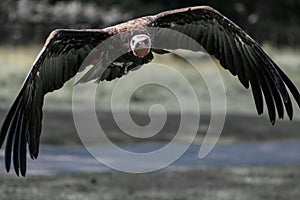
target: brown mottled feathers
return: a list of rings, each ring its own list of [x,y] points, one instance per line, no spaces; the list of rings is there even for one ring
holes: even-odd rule
[[[283,72],[268,56],[255,41],[236,25],[218,12],[208,6],[200,6],[163,12],[153,16],[143,17],[104,29],[94,29],[78,30],[64,29],[53,31],[49,36],[44,47],[38,56],[21,90],[4,120],[0,134],[0,148],[6,139],[5,160],[6,170],[10,170],[12,153],[14,167],[16,174],[25,176],[26,170],[26,159],[27,143],[32,159],[37,158],[39,150],[39,142],[42,124],[42,110],[44,95],[62,87],[64,83],[77,74],[82,63],[90,52],[96,54],[95,61],[99,61],[109,56],[109,50],[98,52],[94,48],[103,41],[120,32],[129,31],[139,28],[150,27],[166,28],[180,32],[199,42],[208,53],[215,56],[223,67],[229,70],[233,75],[237,75],[241,83],[247,88],[251,86],[257,110],[259,114],[263,112],[263,96],[266,103],[271,123],[275,123],[276,115],[276,107],[279,118],[284,118],[284,106],[290,119],[293,115],[293,108],[287,87],[300,107],[300,96],[298,90],[291,81]],[[153,57],[151,53],[143,59],[136,58],[130,52],[118,58],[118,62],[113,61],[100,77],[96,67],[92,67],[90,71],[82,78],[81,83],[96,79],[98,83],[103,80],[111,80],[126,74],[124,66],[130,70],[142,65],[151,61]],[[170,37],[164,42],[176,44],[177,48],[184,41],[179,37]],[[167,53],[170,48],[152,51],[159,53]]]

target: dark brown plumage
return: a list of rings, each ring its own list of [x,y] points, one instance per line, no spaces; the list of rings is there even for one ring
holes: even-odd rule
[[[56,30],[51,33],[46,42],[44,47],[38,56],[20,92],[4,120],[0,134],[0,148],[6,139],[5,160],[6,168],[8,172],[11,164],[11,156],[13,152],[13,163],[16,174],[26,175],[26,159],[27,143],[32,160],[38,157],[39,145],[42,123],[42,110],[44,95],[62,87],[66,81],[75,76],[84,60],[89,53],[94,54],[97,61],[105,62],[105,58],[109,57],[109,49],[102,51],[94,49],[99,43],[119,33],[133,30],[149,27],[165,28],[178,31],[194,39],[206,49],[208,53],[215,56],[223,67],[229,70],[233,75],[237,75],[241,83],[247,88],[251,86],[257,110],[260,115],[263,111],[263,96],[266,103],[271,123],[275,124],[276,114],[276,107],[279,119],[284,117],[284,107],[291,120],[293,116],[293,109],[287,87],[300,107],[300,96],[298,90],[291,81],[250,36],[228,19],[210,7],[200,6],[163,12],[157,15],[144,17],[104,29],[75,30],[67,29]],[[135,57],[132,53],[127,53],[111,63],[104,73],[100,76],[96,68],[92,69],[82,78],[81,82],[111,80],[126,74],[130,70],[152,61],[153,56],[151,51],[147,56],[140,58]],[[167,37],[166,43],[177,44],[173,48],[177,48],[185,41],[181,38]],[[168,53],[164,50],[151,49],[157,53]],[[168,46],[167,50],[173,47]]]

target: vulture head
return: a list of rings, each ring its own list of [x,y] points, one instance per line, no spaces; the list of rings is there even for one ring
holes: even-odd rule
[[[134,55],[140,58],[142,58],[146,56],[150,51],[151,47],[151,40],[149,36],[145,34],[139,34],[134,36],[133,36],[130,42],[130,47]]]

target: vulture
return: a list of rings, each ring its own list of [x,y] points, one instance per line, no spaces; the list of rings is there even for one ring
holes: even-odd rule
[[[32,159],[37,159],[39,152],[39,147],[42,124],[42,111],[44,96],[48,93],[59,89],[80,71],[80,67],[89,54],[94,55],[94,62],[89,63],[92,68],[80,79],[82,83],[94,80],[97,83],[105,80],[109,81],[127,74],[128,71],[133,70],[153,60],[153,53],[166,54],[173,49],[187,46],[183,37],[165,37],[174,45],[164,47],[164,43],[160,44],[163,48],[159,49],[152,47],[153,40],[146,28],[158,28],[176,31],[191,38],[203,47],[208,53],[216,58],[224,68],[229,70],[232,75],[236,76],[245,88],[251,87],[255,104],[258,114],[263,113],[263,102],[266,102],[270,123],[275,124],[276,114],[279,119],[283,119],[285,110],[291,121],[293,116],[293,108],[290,96],[291,94],[300,108],[300,98],[299,91],[288,77],[262,49],[258,43],[254,40],[237,25],[214,9],[208,6],[198,6],[166,11],[155,15],[138,18],[113,26],[102,29],[58,29],[51,32],[35,61],[20,91],[5,118],[0,133],[0,149],[5,141],[5,166],[8,173],[12,162],[17,176],[26,176],[26,161],[27,147]],[[107,46],[107,48],[97,49],[97,45],[114,36],[127,32],[121,37],[122,43],[116,43],[115,47]],[[110,60],[110,52],[119,50],[119,48],[127,49],[125,54],[113,60]],[[101,74],[97,67],[101,63],[109,63]]]

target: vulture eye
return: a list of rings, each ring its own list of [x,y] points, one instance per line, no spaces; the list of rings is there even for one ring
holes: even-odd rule
[[[132,39],[131,42],[131,46],[133,46],[135,41]]]

